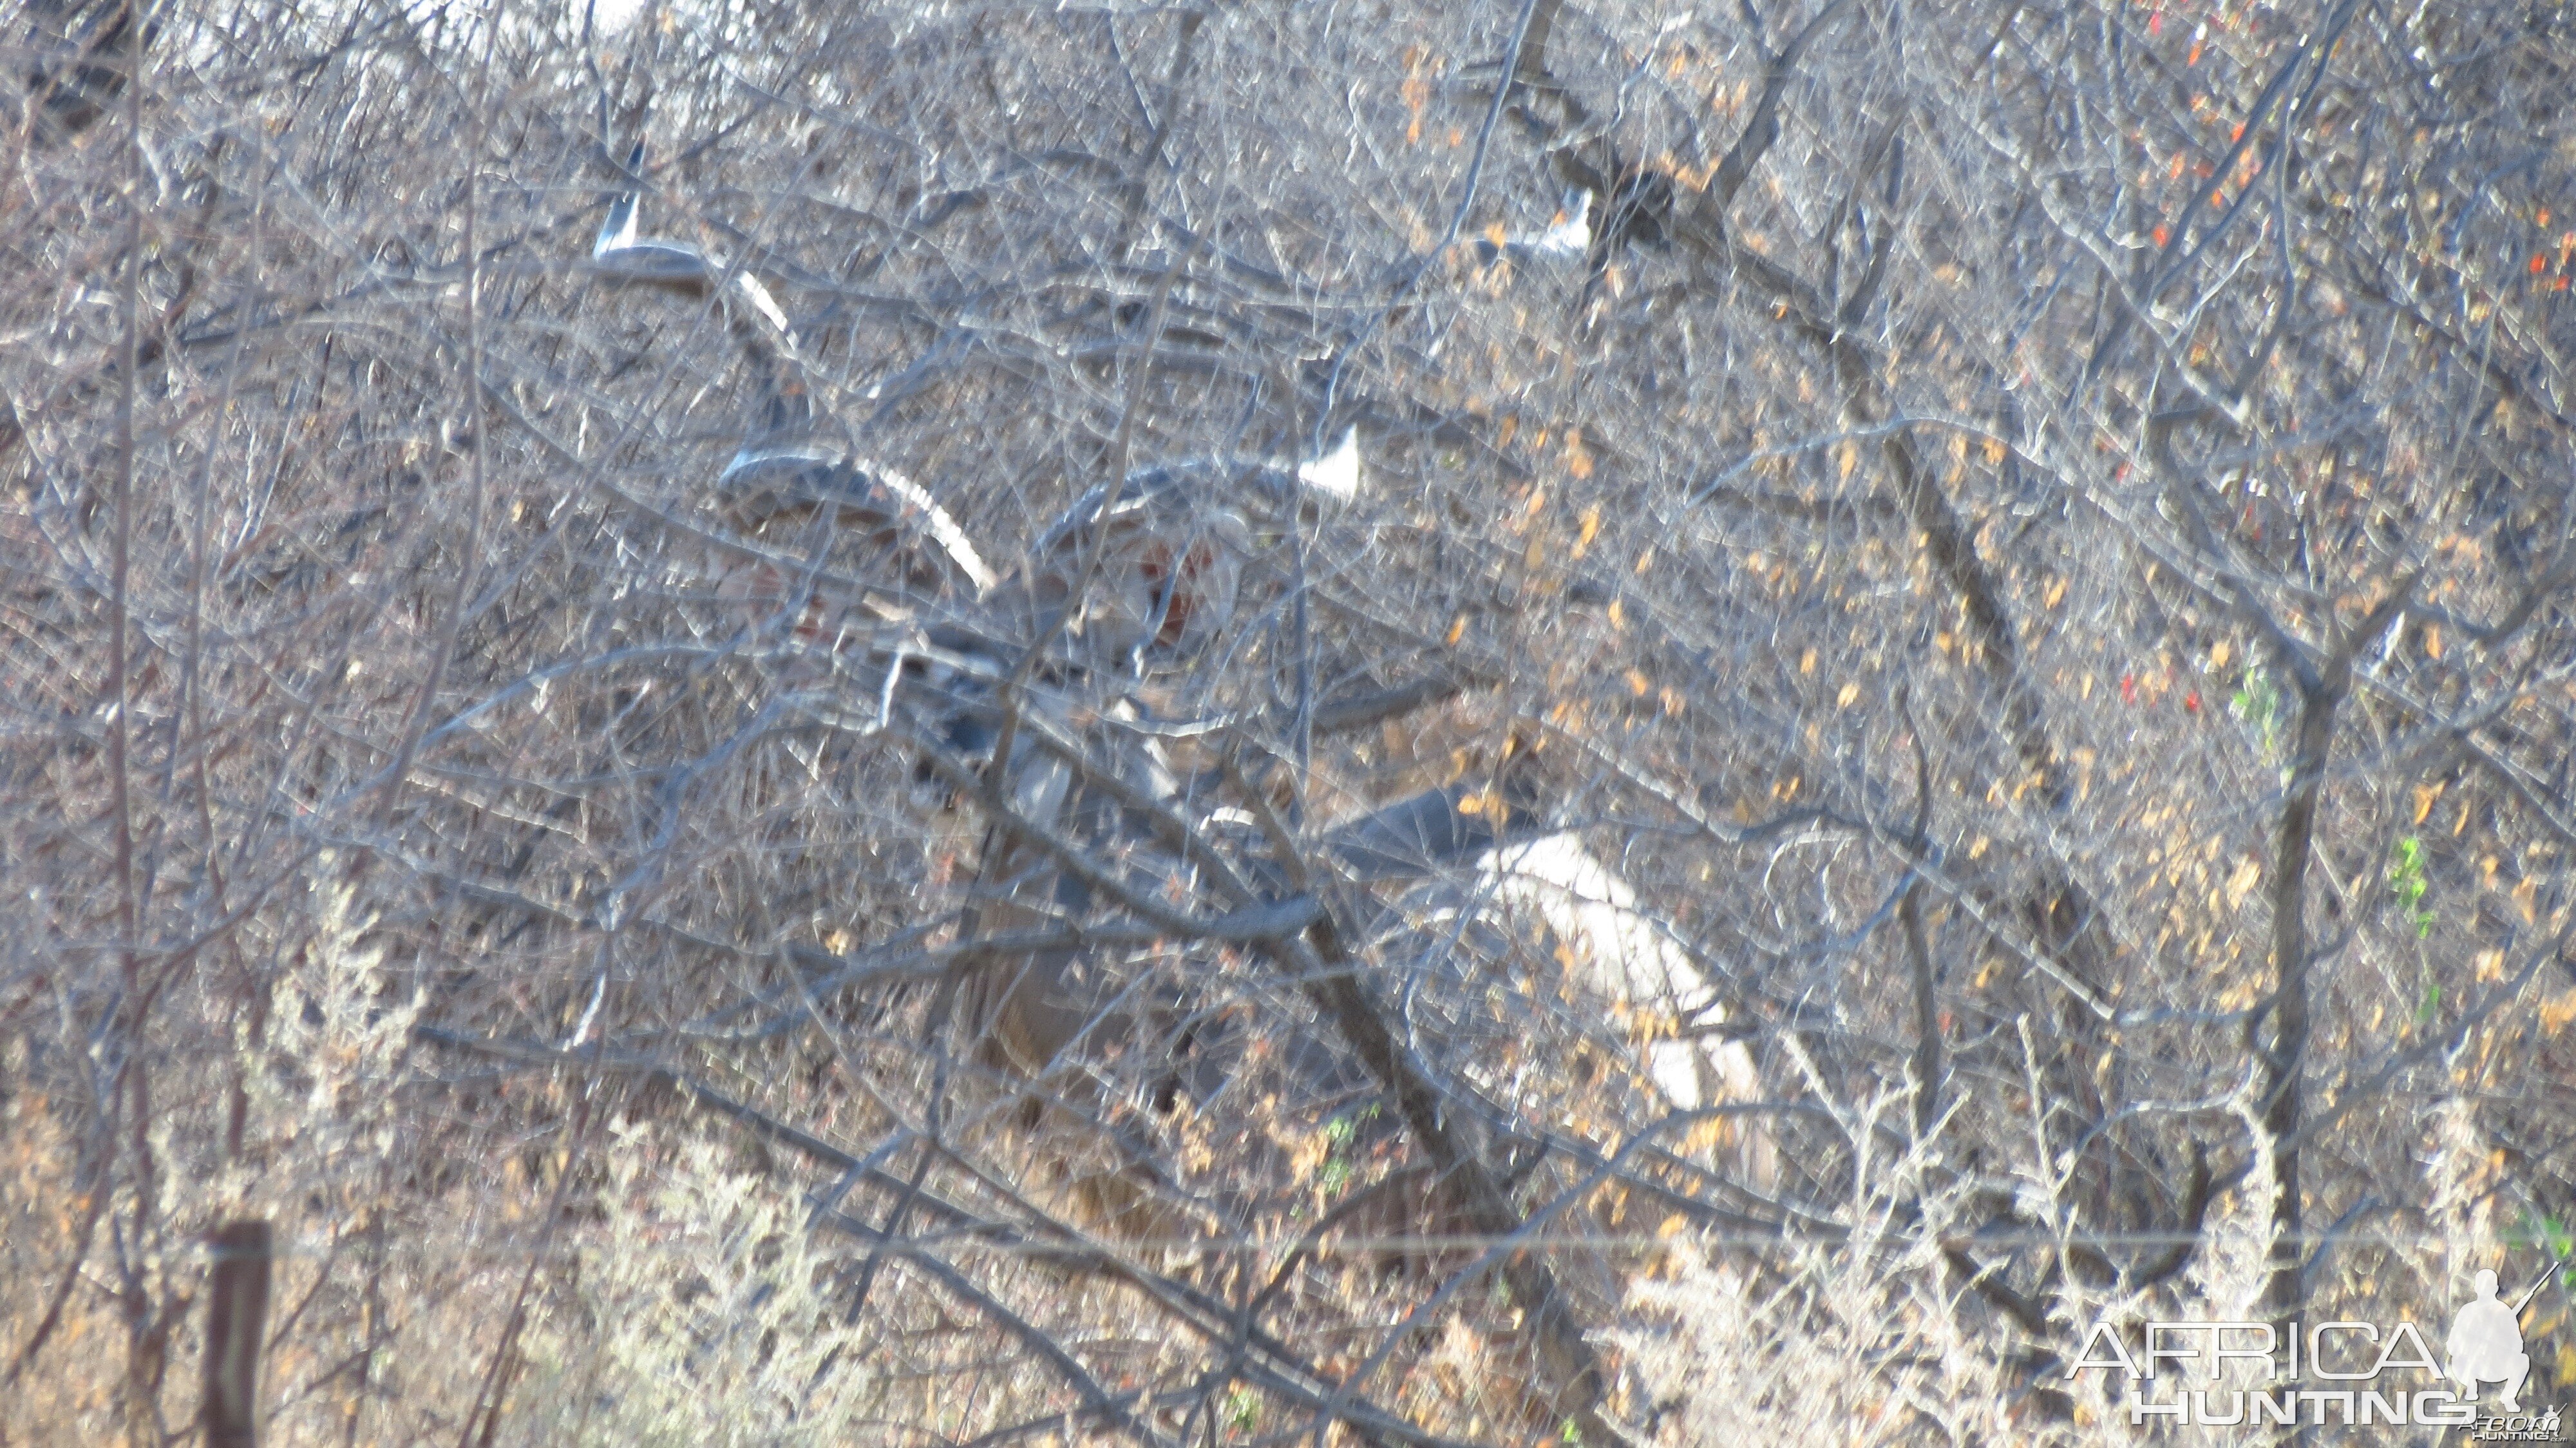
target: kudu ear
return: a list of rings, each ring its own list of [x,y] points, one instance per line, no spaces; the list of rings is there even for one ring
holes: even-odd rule
[[[1535,796],[1524,793],[1516,804],[1513,788],[1491,788],[1464,782],[1414,795],[1328,830],[1323,848],[1363,883],[1420,879],[1447,869],[1469,865],[1517,831],[1525,832],[1537,817]]]

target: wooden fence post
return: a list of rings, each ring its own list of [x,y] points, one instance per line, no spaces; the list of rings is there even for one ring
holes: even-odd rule
[[[258,1372],[269,1300],[272,1241],[270,1224],[262,1219],[227,1223],[209,1239],[212,1262],[201,1418],[208,1448],[256,1448]]]

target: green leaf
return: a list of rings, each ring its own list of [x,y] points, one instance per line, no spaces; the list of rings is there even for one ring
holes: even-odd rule
[[[1260,1402],[1258,1396],[1249,1388],[1239,1385],[1229,1389],[1224,1406],[1224,1416],[1227,1426],[1237,1433],[1249,1433],[1257,1427],[1260,1419]]]

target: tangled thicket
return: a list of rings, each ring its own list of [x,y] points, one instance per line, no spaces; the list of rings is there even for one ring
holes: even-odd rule
[[[265,1390],[270,1442],[1283,1442],[1325,1433],[1386,1445],[1581,1438],[2126,1441],[2127,1419],[2063,1367],[2095,1319],[2439,1316],[2479,1266],[2527,1283],[2569,1254],[2576,1081],[2576,317],[2576,17],[2549,0],[1793,5],[1667,11],[1635,0],[1066,7],[659,1],[610,34],[586,8],[197,1],[34,0],[1,23],[0,876],[0,1444],[174,1441],[192,1411],[206,1229],[260,1215],[285,1242]],[[1182,667],[1023,671],[991,695],[1095,792],[1149,753],[1183,781],[1145,833],[1080,835],[1102,884],[1073,912],[995,862],[1041,846],[992,761],[940,730],[932,674],[888,659],[976,619],[955,591],[892,600],[873,540],[739,529],[712,485],[778,388],[733,341],[725,300],[602,286],[590,259],[612,193],[635,184],[657,230],[762,280],[783,306],[824,435],[923,484],[1003,573],[1093,485],[1177,457],[1308,458],[1358,428],[1360,495],[1253,519],[1238,605]],[[1544,831],[1616,925],[1569,933],[1501,850],[1397,881],[1361,878],[1337,826],[1428,798],[1480,841]],[[1034,1065],[978,1041],[963,977],[1011,956],[996,931],[1079,953],[1104,1027]],[[2564,1277],[2522,1319],[2544,1396],[2576,1378]],[[1539,246],[1569,188],[1591,195],[1589,248]]]

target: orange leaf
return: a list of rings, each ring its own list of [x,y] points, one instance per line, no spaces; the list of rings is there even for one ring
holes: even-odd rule
[[[2540,1022],[2544,1034],[2554,1035],[2560,1032],[2571,1019],[2576,1019],[2576,990],[2570,990],[2544,1002],[2540,1010]]]

